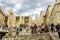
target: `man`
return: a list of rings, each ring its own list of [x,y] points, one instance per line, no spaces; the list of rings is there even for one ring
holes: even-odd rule
[[[52,22],[51,26],[51,30],[53,33],[54,29],[53,31],[54,25]]]
[[[45,31],[45,26],[43,22],[42,25],[41,29],[42,33]]]
[[[56,28],[60,39],[60,26],[59,22],[56,26]]]
[[[19,33],[19,28],[16,28],[16,35],[20,34]]]

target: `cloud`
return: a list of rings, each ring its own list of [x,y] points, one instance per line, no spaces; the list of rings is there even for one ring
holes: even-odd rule
[[[5,3],[11,4],[15,4],[20,3],[24,0],[5,0]]]
[[[7,7],[6,6],[5,11],[7,11],[11,10],[11,7]]]
[[[13,10],[15,14],[16,13],[18,12],[17,9],[14,8]]]
[[[42,1],[49,2],[55,1],[53,0],[44,0]]]
[[[0,6],[3,6],[2,2],[1,4],[0,2]]]
[[[54,2],[54,0],[0,0],[0,6],[2,6],[3,7],[5,11],[7,11],[8,12],[11,8],[14,12],[15,13],[17,14],[15,15],[31,15],[29,14],[33,15],[31,14],[37,14],[35,13],[39,14],[41,10],[42,12],[42,10],[45,11],[47,6],[50,4],[52,5]]]
[[[3,1],[1,0],[0,0],[1,3]]]
[[[29,10],[27,13],[27,11],[23,13],[22,12],[22,16],[27,16],[31,15],[35,14],[33,15],[38,14],[39,16],[40,12],[41,11],[45,8],[43,7],[39,8],[34,9],[36,10]]]
[[[36,3],[38,4],[36,5],[40,7],[42,5],[40,3]]]
[[[44,10],[42,9],[44,8],[36,8],[34,11],[34,13],[40,14],[40,11]]]
[[[21,4],[16,4],[15,7],[17,9],[21,9]]]

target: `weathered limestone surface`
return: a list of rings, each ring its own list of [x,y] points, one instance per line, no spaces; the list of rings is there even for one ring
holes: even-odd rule
[[[54,33],[50,32],[50,34],[53,40],[60,40],[58,36],[58,33],[56,31],[55,33],[53,32]]]
[[[51,35],[50,37],[49,33],[45,34],[40,34],[28,35],[20,35],[14,36],[10,37],[12,36],[8,37],[7,36],[2,39],[5,40],[52,40]]]

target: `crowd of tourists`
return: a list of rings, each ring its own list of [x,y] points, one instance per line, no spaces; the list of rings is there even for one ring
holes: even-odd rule
[[[22,24],[19,27],[14,27],[12,28],[12,26],[9,28],[8,26],[0,25],[0,28],[2,27],[3,31],[4,29],[9,30],[9,31],[11,32],[12,30],[11,29],[14,29],[16,33],[16,35],[19,35],[19,32],[23,31],[23,29],[26,29],[26,31],[28,32],[29,28],[31,31],[30,30],[31,34],[36,34],[39,33],[40,34],[40,33],[57,32],[59,36],[60,39],[60,24],[55,25],[53,23],[52,24],[48,26],[48,25],[44,25],[44,23],[41,24],[41,26],[38,26],[36,24],[34,24],[30,26],[30,25],[27,25],[24,27]],[[23,26],[23,27],[22,27]],[[11,31],[10,31],[11,30]]]
[[[47,25],[46,27],[43,23],[41,26],[37,26],[35,23],[34,26],[31,26],[31,30],[32,28],[31,33],[44,33],[45,31],[45,33],[49,32],[49,29]]]
[[[41,26],[37,26],[35,23],[34,26],[31,26],[32,31],[30,32],[33,33],[42,33],[53,32],[57,32],[60,39],[60,24],[59,23],[56,25],[55,26],[52,22],[52,24],[48,26],[49,25],[44,25],[44,24],[43,22]]]
[[[51,31],[53,32],[57,32],[60,39],[60,24],[59,23],[56,25],[55,25],[52,23],[50,27],[51,27]]]

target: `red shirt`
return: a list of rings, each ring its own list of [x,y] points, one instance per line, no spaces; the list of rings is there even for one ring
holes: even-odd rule
[[[34,26],[35,30],[37,27],[36,23]]]

